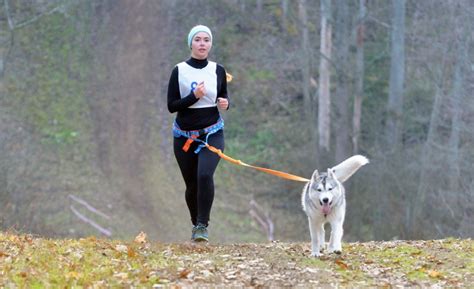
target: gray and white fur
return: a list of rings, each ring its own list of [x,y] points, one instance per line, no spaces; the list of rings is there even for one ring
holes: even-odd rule
[[[358,169],[370,162],[367,158],[361,155],[356,155],[349,158],[337,165],[320,174],[316,169],[310,180],[304,187],[302,195],[302,207],[308,218],[312,249],[312,256],[319,257],[323,253],[325,242],[325,234],[324,225],[330,222],[331,230],[328,251],[330,253],[342,254],[342,250],[343,224],[345,216],[346,207],[345,190],[342,183],[349,179]]]

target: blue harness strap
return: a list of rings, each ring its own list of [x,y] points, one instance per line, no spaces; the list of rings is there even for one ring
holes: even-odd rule
[[[224,120],[221,118],[219,118],[218,122],[211,126],[204,128],[205,129],[187,131],[180,129],[178,124],[174,120],[173,127],[173,134],[175,138],[182,136],[188,138],[188,140],[184,146],[183,145],[183,150],[187,151],[187,150],[192,142],[195,141],[201,142],[201,143],[194,152],[194,153],[198,154],[201,150],[201,149],[205,147],[208,142],[209,136],[215,133],[224,128]],[[205,135],[206,135],[205,140],[198,139],[199,137]]]

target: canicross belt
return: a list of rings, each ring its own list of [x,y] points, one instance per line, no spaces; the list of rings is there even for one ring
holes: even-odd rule
[[[184,145],[182,149],[186,152],[188,151],[193,141],[197,141],[202,143],[198,147],[193,153],[199,153],[201,149],[205,147],[208,142],[209,136],[215,133],[224,128],[224,120],[221,118],[219,118],[218,122],[211,126],[198,130],[193,130],[187,131],[180,129],[179,125],[174,120],[173,129],[173,134],[175,138],[182,136],[188,139]],[[198,139],[198,137],[202,136],[206,134],[205,140]]]

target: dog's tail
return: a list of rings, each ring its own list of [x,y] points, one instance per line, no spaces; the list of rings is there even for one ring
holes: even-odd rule
[[[359,155],[355,155],[345,160],[332,168],[331,169],[334,173],[337,179],[342,183],[346,181],[348,179],[361,167],[369,163],[369,161],[365,156]]]

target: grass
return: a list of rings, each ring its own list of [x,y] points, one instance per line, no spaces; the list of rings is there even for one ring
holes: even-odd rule
[[[470,239],[454,239],[419,241],[404,241],[353,243],[344,243],[342,255],[327,255],[320,258],[310,257],[310,243],[284,243],[280,242],[260,243],[224,244],[162,243],[149,241],[143,232],[132,241],[100,239],[93,237],[74,239],[50,239],[3,231],[0,235],[0,287],[31,288],[65,287],[69,288],[150,287],[164,286],[213,285],[258,287],[317,286],[330,287],[415,286],[468,287],[474,285],[474,242]]]

